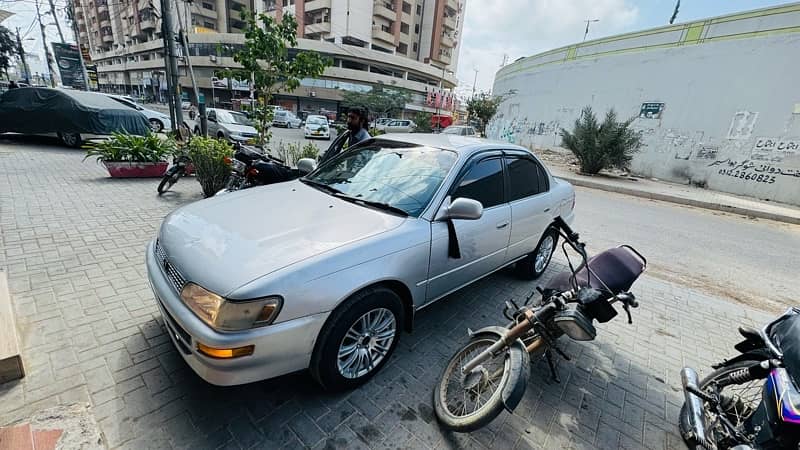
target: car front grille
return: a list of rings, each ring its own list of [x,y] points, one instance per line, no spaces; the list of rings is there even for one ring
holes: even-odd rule
[[[185,279],[169,260],[165,251],[158,240],[157,240],[155,245],[156,257],[158,263],[166,277],[168,278],[176,292],[180,293],[186,283]]]

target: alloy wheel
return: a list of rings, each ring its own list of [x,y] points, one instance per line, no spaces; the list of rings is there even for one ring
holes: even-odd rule
[[[385,308],[377,308],[366,313],[354,322],[341,341],[338,352],[337,365],[340,374],[344,377],[350,379],[360,378],[373,370],[386,356],[391,348],[396,336],[397,328],[397,323],[393,312]]]
[[[535,256],[535,264],[534,268],[537,273],[542,272],[546,267],[549,261],[553,251],[554,243],[554,238],[548,234],[541,243],[538,251]]]

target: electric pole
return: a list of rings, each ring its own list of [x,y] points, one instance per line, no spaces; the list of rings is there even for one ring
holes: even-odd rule
[[[18,47],[18,51],[21,61],[25,75],[25,82],[29,84],[31,83],[30,78],[30,71],[27,64],[25,57],[25,53],[24,48],[22,45],[22,41],[20,36],[19,27],[16,27],[16,38]]]
[[[589,19],[584,22],[586,22],[586,26],[585,33],[583,38],[583,42],[585,42],[587,35],[588,35],[590,23],[597,22],[599,22],[599,19]]]
[[[83,50],[79,36],[79,32],[76,17],[75,5],[74,0],[69,0],[68,10],[70,14],[69,20],[71,20],[72,28],[76,44],[78,47],[80,64],[84,81],[84,87],[86,91],[90,91],[89,80],[83,55]]]
[[[472,91],[472,97],[474,98],[475,96],[477,79],[478,71],[480,71],[476,68],[473,68],[475,74]]]
[[[36,0],[36,7],[37,19],[40,26],[40,30],[43,42],[44,49],[47,62],[48,71],[50,72],[50,81],[52,87],[56,87],[55,76],[56,76],[55,71],[53,68],[54,61],[47,44],[45,26],[42,21],[41,16],[40,6],[38,0]]]
[[[49,0],[50,10],[56,26],[60,37],[61,43],[66,43],[65,39],[60,26],[56,13],[55,5],[53,0]]]
[[[161,9],[163,36],[165,43],[165,66],[168,74],[167,83],[169,95],[173,102],[174,114],[175,119],[172,124],[173,130],[179,132],[183,122],[179,81],[179,77],[176,50],[176,44],[172,12],[172,2],[169,0],[161,0]]]

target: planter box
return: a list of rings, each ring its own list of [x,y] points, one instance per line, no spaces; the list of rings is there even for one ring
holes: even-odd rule
[[[118,178],[143,177],[162,177],[165,173],[168,167],[169,163],[165,161],[161,162],[149,163],[114,162],[104,162],[103,163],[106,167],[111,177]]]

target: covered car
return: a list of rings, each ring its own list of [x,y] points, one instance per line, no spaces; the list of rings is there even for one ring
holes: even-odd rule
[[[150,125],[144,115],[104,95],[90,92],[36,87],[9,90],[0,96],[0,133],[9,132],[31,134],[57,135],[65,145],[79,147],[86,138],[111,135],[114,131],[138,135],[146,135],[150,130]]]

